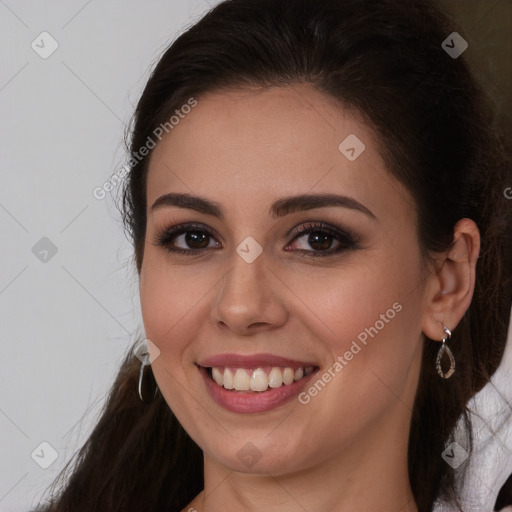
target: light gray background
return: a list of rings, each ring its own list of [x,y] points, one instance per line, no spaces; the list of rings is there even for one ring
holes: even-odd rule
[[[0,71],[1,147],[0,227],[2,231],[0,281],[1,370],[0,375],[0,511],[28,511],[89,434],[126,349],[142,327],[138,301],[138,285],[131,258],[133,252],[123,233],[119,215],[108,193],[104,201],[93,198],[92,190],[101,185],[124,163],[123,134],[151,68],[168,43],[218,1],[214,0],[88,1],[29,1],[0,0],[1,67]],[[503,22],[511,8],[510,0],[446,1],[470,33],[468,54],[499,107],[502,127],[510,128],[510,97],[503,94],[510,86],[510,25]],[[30,455],[45,440],[58,452],[58,459],[47,469],[40,468]],[[45,30],[60,44],[57,50],[45,60],[31,48],[31,44]],[[38,260],[31,249],[44,236],[57,246],[57,253],[46,262]]]

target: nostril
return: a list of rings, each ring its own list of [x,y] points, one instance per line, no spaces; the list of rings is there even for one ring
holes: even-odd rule
[[[261,326],[266,326],[269,324],[266,322],[256,322],[249,325],[248,328],[257,328]]]

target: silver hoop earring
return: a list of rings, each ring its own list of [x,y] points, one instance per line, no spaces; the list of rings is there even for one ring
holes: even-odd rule
[[[453,354],[450,349],[446,343],[451,337],[451,331],[447,327],[443,325],[443,328],[446,335],[442,340],[442,345],[439,350],[437,355],[436,364],[436,368],[439,375],[444,379],[449,379],[455,371],[455,360]],[[446,373],[442,371],[441,361],[445,353],[447,354],[450,362],[450,367]]]
[[[152,385],[154,386],[154,392],[152,397],[148,400],[146,400],[143,396],[142,387],[143,389],[144,371],[145,367],[150,365],[147,365],[143,363],[141,363],[139,374],[138,387],[138,393],[141,401],[145,403],[150,403],[153,401],[157,394],[158,390],[158,385],[157,387],[155,380],[154,382],[154,377],[151,377],[152,382],[153,381]]]
[[[146,377],[146,381],[151,380],[151,386],[148,381],[144,385],[144,370],[146,366],[150,366],[149,352],[146,338],[140,344],[136,346],[134,350],[134,354],[141,362],[139,373],[138,386],[138,393],[141,401],[145,403],[151,403],[154,399],[158,391],[158,387],[151,370],[149,373],[149,379]],[[150,399],[145,399],[143,395],[143,388],[146,390],[152,386],[154,387],[154,391]]]

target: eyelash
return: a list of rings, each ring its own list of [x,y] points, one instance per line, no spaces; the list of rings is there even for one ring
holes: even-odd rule
[[[295,250],[312,258],[332,256],[346,250],[354,250],[359,248],[359,238],[354,234],[329,225],[323,222],[309,222],[295,228],[291,231],[292,240],[286,247],[302,236],[314,233],[332,235],[339,243],[339,247],[325,251],[313,250],[295,249]],[[159,233],[156,238],[156,245],[163,247],[171,253],[190,256],[212,248],[190,249],[185,249],[174,247],[170,244],[177,236],[192,231],[206,233],[211,237],[216,237],[204,224],[187,223],[174,226]]]

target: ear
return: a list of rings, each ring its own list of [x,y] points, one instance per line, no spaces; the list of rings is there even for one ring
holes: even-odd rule
[[[436,256],[436,269],[427,279],[424,314],[422,328],[424,334],[431,339],[440,340],[445,337],[443,325],[453,331],[469,307],[472,299],[475,285],[476,264],[480,250],[480,234],[477,226],[471,219],[460,219],[455,226],[453,241],[448,250]]]

